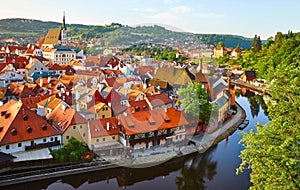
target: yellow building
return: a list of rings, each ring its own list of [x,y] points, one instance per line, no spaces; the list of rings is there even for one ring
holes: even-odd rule
[[[88,109],[91,112],[95,113],[97,115],[97,119],[108,118],[110,118],[112,115],[112,111],[110,107],[104,103],[102,102],[96,104],[95,105]]]

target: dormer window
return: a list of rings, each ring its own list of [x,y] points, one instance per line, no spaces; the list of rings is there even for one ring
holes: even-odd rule
[[[17,134],[17,130],[16,129],[12,129],[11,132],[12,136],[16,136]]]
[[[27,127],[27,131],[29,134],[32,133],[32,128],[31,127]]]
[[[3,116],[8,112],[6,111],[2,111],[1,114],[1,116]]]
[[[43,131],[46,131],[47,129],[47,125],[46,124],[42,124],[42,126],[41,126]]]
[[[9,118],[11,114],[12,113],[6,113],[5,115],[5,119]]]
[[[0,131],[1,133],[4,127],[0,127]]]
[[[26,115],[23,115],[23,120],[26,121],[28,120],[28,115],[24,114]]]

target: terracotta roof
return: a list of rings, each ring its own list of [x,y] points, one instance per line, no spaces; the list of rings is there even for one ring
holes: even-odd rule
[[[146,97],[153,107],[167,104],[172,103],[172,100],[163,93],[162,94],[158,94],[147,96]]]
[[[129,103],[131,112],[135,112],[144,111],[150,110],[149,106],[145,100],[141,100],[139,101],[130,101]]]
[[[50,70],[66,70],[64,68],[57,64],[54,64],[50,66],[49,69]]]
[[[7,56],[6,58],[6,62],[7,64],[18,63],[22,63],[26,65],[27,65],[29,61],[28,60],[26,57],[17,57]]]
[[[143,133],[172,128],[176,128],[176,127],[189,124],[187,120],[185,118],[182,113],[174,108],[169,108],[165,113],[164,109],[156,110],[144,111],[126,114],[128,115],[126,117],[123,113],[119,116],[119,120],[123,129],[124,132],[128,135]]]
[[[25,107],[21,102],[17,102],[13,100],[3,105],[0,109],[0,145],[15,143],[25,141],[57,135],[61,135],[60,131],[48,124],[46,120],[45,120],[34,112]]]
[[[105,118],[97,120],[90,120],[89,123],[90,131],[92,139],[93,138],[105,136],[112,135],[118,135],[120,132],[120,128],[118,124],[118,121],[115,116],[110,118]],[[110,127],[107,127],[108,126]]]
[[[151,80],[150,78],[149,84],[156,86],[160,86],[158,87],[165,89],[168,87],[168,83],[167,80],[163,80],[152,78]]]
[[[44,99],[49,97],[50,95],[48,94],[44,96],[29,97],[25,98],[21,98],[21,100],[24,106],[30,109],[33,108],[37,108],[37,106],[38,102],[42,101]]]
[[[62,100],[58,98],[56,98],[56,95],[53,95],[49,97],[39,102],[38,101],[38,105],[43,106],[41,107],[52,109],[52,110],[54,109],[62,103]]]
[[[88,111],[92,112],[93,113],[98,113],[101,109],[101,108],[105,106],[106,104],[102,102],[100,102],[96,104],[89,108]]]
[[[50,44],[54,45],[58,43],[58,41],[60,38],[60,34],[61,30],[59,29],[50,29],[47,34],[46,36],[43,44]]]
[[[61,130],[64,132],[70,125],[83,124],[88,122],[82,115],[64,103],[62,103],[51,112],[47,117],[48,120],[50,121]]]
[[[141,66],[137,68],[136,68],[134,72],[139,75],[145,75],[147,72],[153,76],[155,71],[155,67],[153,66]]]

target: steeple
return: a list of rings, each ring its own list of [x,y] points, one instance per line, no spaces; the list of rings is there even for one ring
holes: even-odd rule
[[[65,12],[63,12],[63,19],[60,35],[61,35],[60,40],[61,38],[61,44],[62,46],[66,46],[67,44],[67,34],[66,30],[67,30],[65,22]]]
[[[62,25],[62,29],[66,30],[67,29],[65,23],[65,10],[63,13],[63,20]]]

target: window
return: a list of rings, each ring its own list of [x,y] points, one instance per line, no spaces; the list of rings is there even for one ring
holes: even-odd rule
[[[102,118],[105,118],[105,115],[102,115]]]
[[[85,135],[87,134],[83,133],[83,137],[85,137]]]
[[[47,128],[46,124],[42,124],[42,130],[45,131],[47,130]]]
[[[11,132],[12,136],[16,136],[17,134],[17,130],[16,129],[12,129]]]
[[[9,149],[10,148],[9,145],[6,145],[6,149]]]
[[[80,129],[82,129],[82,125],[80,125]]]
[[[18,143],[18,147],[22,147],[22,143]]]
[[[112,139],[115,139],[115,136],[113,136]]]
[[[103,138],[103,141],[105,141],[105,138]]]
[[[32,129],[33,128],[29,127],[28,126],[27,131],[29,134],[32,133]]]
[[[46,141],[46,139],[43,139],[44,144]]]
[[[96,139],[96,142],[99,142],[99,139]]]
[[[53,141],[53,137],[52,136],[50,140]]]
[[[66,136],[66,139],[69,139],[69,136]]]
[[[76,126],[73,126],[74,131],[76,128]]]
[[[55,137],[55,141],[58,141],[58,137]]]

